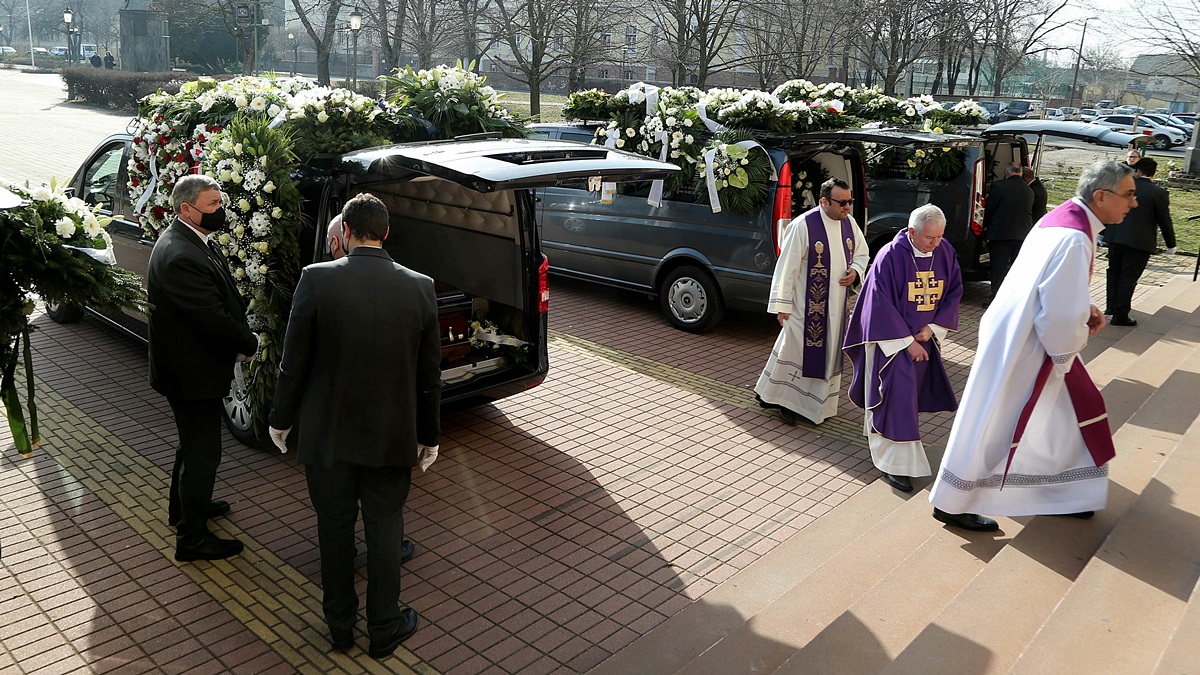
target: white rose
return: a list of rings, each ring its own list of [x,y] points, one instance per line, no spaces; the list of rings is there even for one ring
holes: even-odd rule
[[[248,212],[250,210],[251,206],[250,202],[244,198],[239,200],[238,205],[239,209],[244,212]]]
[[[327,113],[323,110],[317,114],[317,118],[320,123],[324,123],[328,121],[329,117]]]
[[[245,277],[245,273],[243,269],[239,267],[233,270],[232,274],[235,279],[241,279]]]
[[[693,121],[689,118],[685,118],[683,121],[683,125],[686,127],[690,127],[693,126]]]
[[[667,126],[675,126],[677,123],[677,119],[674,117],[667,117],[666,122]]]
[[[267,274],[268,270],[268,267],[264,264],[259,267],[259,273],[263,275]]]
[[[271,217],[275,219],[280,219],[283,215],[281,208],[275,207],[271,212]]]
[[[240,156],[243,151],[243,147],[241,143],[234,144],[233,150],[235,155]]]
[[[244,232],[244,227],[240,224],[234,227],[233,232],[235,236],[239,238],[243,236]]]
[[[244,95],[238,95],[234,101],[237,108],[244,108],[248,106],[249,102]]]
[[[219,181],[225,183],[230,182],[231,178],[231,172],[228,170],[222,170],[219,172],[218,179]]]
[[[272,104],[268,109],[268,114],[273,117],[277,116],[280,113],[281,109],[277,104]]]
[[[684,140],[687,144],[691,144],[694,143],[694,136],[690,134],[689,134],[685,136]]]
[[[234,183],[241,183],[243,179],[242,175],[236,171],[231,173],[230,178]]]
[[[54,198],[54,193],[46,186],[39,186],[32,191],[31,195],[33,200],[42,202],[49,201]]]
[[[239,250],[237,254],[239,259],[243,260],[244,261],[247,257],[245,250]]]
[[[619,148],[623,148],[625,144],[625,140],[619,138],[616,142],[616,147]]]
[[[276,188],[275,184],[269,180],[263,187],[264,191],[269,194],[274,192]]]
[[[231,236],[227,233],[223,233],[219,236],[218,240],[220,244],[227,246],[231,243]]]
[[[263,197],[260,195],[256,195],[255,197],[255,201],[258,206],[262,206],[264,203]]]
[[[55,222],[55,231],[62,239],[70,239],[74,234],[76,230],[76,224],[69,218],[64,216]]]

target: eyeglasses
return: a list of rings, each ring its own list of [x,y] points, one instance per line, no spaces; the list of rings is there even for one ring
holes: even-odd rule
[[[1131,191],[1127,193],[1118,193],[1112,190],[1106,189],[1102,189],[1102,191],[1110,193],[1130,201],[1136,201],[1136,195],[1135,191]]]
[[[855,201],[853,198],[845,200],[841,200],[829,198],[829,202],[837,204],[844,208],[853,205]]]

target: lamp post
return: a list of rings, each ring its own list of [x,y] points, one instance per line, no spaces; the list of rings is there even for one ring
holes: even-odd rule
[[[357,92],[357,75],[358,65],[357,61],[358,47],[357,45],[359,32],[362,26],[362,14],[357,5],[356,5],[353,11],[350,15],[350,25],[353,37],[352,76],[352,91]]]
[[[68,5],[63,12],[63,20],[65,24],[65,29],[67,40],[67,59],[68,63],[73,63],[73,45],[72,30],[73,14]]]
[[[298,51],[298,41],[293,33],[289,32],[288,36],[288,40],[293,49],[293,59],[291,75],[295,77],[297,69]]]
[[[1077,53],[1077,59],[1075,64],[1070,96],[1068,106],[1073,108],[1076,97],[1077,89],[1076,90],[1082,56],[1082,51],[1088,23],[1091,20],[1100,18],[1096,16],[1091,16],[1084,19],[1083,28],[1081,34],[1080,44]]]

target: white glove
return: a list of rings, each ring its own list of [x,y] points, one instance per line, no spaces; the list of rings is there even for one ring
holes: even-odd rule
[[[426,446],[418,443],[419,456],[418,461],[418,465],[423,472],[427,471],[434,462],[438,456],[439,446]]]
[[[1165,253],[1168,255],[1176,255],[1177,253],[1177,247],[1171,247],[1166,249]]]
[[[272,427],[268,429],[270,437],[273,443],[280,449],[281,453],[287,453],[286,439],[291,429],[290,427],[286,429],[280,430]]]

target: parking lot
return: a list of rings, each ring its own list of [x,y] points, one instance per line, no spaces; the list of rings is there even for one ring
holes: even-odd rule
[[[320,600],[315,521],[300,468],[291,456],[243,446],[227,435],[215,496],[229,500],[234,510],[215,527],[247,544],[245,555],[214,563],[176,564],[164,507],[176,433],[166,401],[148,387],[145,347],[91,319],[64,327],[37,313],[33,343],[43,444],[28,461],[17,458],[5,427],[0,427],[0,671],[69,672],[80,668],[257,672],[585,672],[843,502],[877,477],[861,434],[861,415],[843,398],[840,414],[817,429],[787,426],[757,406],[751,390],[778,330],[772,316],[731,313],[715,331],[697,336],[672,329],[645,296],[551,278],[551,372],[543,385],[491,405],[453,412],[444,417],[441,456],[428,474],[414,476],[405,531],[417,543],[417,556],[407,565],[402,599],[420,612],[423,626],[391,660],[376,665],[362,650],[328,656]],[[0,70],[0,86],[13,104],[0,111],[0,178],[40,181],[65,174],[125,118],[62,102],[53,76],[26,76]],[[959,330],[944,347],[947,369],[960,392],[972,361],[985,284],[968,284]],[[943,441],[953,416],[943,413],[922,418],[929,442]],[[1144,288],[1191,263],[1154,259]]]

